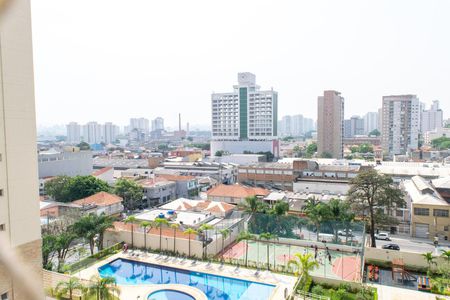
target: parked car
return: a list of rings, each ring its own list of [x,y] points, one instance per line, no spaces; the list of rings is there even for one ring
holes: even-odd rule
[[[391,240],[389,234],[390,233],[385,232],[381,232],[377,234],[375,234],[375,239],[390,241]]]
[[[387,245],[383,245],[382,248],[383,249],[395,250],[399,251],[400,249],[399,245],[395,244],[385,244]]]
[[[345,236],[347,235],[348,237],[352,237],[354,236],[351,229],[350,230],[349,229],[347,233],[345,230],[339,230],[338,233],[339,236]]]

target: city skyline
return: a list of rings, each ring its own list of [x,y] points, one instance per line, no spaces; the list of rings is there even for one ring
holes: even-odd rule
[[[272,87],[279,92],[279,117],[295,112],[311,118],[316,116],[315,97],[324,90],[335,89],[347,96],[345,118],[380,109],[383,95],[416,94],[423,103],[439,99],[444,113],[450,111],[450,92],[446,88],[450,72],[450,44],[443,37],[450,24],[444,13],[449,7],[450,3],[440,2],[431,5],[408,1],[408,11],[402,3],[383,2],[372,5],[356,2],[346,4],[329,2],[304,5],[291,2],[273,6],[264,1],[240,3],[241,10],[237,11],[230,4],[194,3],[179,3],[180,12],[171,12],[170,18],[160,19],[170,9],[169,4],[137,2],[132,6],[124,8],[116,2],[96,2],[87,10],[71,1],[39,1],[32,5],[37,110],[38,124],[64,124],[73,119],[85,123],[95,119],[99,122],[111,121],[118,124],[125,124],[130,116],[142,115],[150,119],[161,115],[170,127],[176,127],[178,113],[195,128],[195,124],[208,125],[210,120],[209,101],[211,92],[227,90],[230,78],[239,72],[251,72],[257,75],[261,86]],[[216,18],[233,15],[238,22],[215,22]],[[274,41],[261,48],[259,41],[267,39]],[[251,35],[239,35],[242,30],[250,31]],[[101,13],[108,3],[108,14]],[[192,14],[183,14],[184,10],[191,10]],[[79,24],[79,16],[83,16],[83,24]],[[227,44],[241,47],[221,47]],[[265,22],[273,17],[277,21]],[[126,16],[133,13],[133,20]],[[100,14],[103,22],[97,22]],[[127,22],[115,22],[122,18]],[[175,24],[186,24],[181,28]],[[284,16],[279,20],[277,14]]]

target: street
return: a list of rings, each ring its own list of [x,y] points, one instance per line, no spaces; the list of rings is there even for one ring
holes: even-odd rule
[[[430,240],[412,238],[404,236],[405,237],[391,236],[391,241],[377,240],[376,241],[377,248],[381,248],[383,245],[392,243],[399,245],[400,251],[413,252],[418,253],[435,252],[435,247],[432,241]],[[439,245],[437,251],[440,255],[441,251],[439,250],[450,250],[449,244],[447,241],[444,245]]]

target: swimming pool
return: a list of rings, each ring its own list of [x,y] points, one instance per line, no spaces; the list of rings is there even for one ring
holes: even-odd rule
[[[200,289],[206,295],[209,300],[268,300],[275,286],[261,283],[197,272],[173,268],[165,266],[157,265],[119,258],[111,262],[100,267],[98,270],[101,277],[112,277],[116,279],[117,284],[127,285],[146,284],[181,284],[186,285]]]
[[[152,293],[148,296],[148,300],[195,300],[195,298],[185,293],[179,291],[171,290],[160,290],[153,293]]]

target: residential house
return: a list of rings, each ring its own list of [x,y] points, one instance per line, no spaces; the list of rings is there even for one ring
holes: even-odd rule
[[[176,183],[176,197],[179,198],[193,198],[197,196],[198,196],[199,188],[197,179],[193,176],[186,176],[171,174],[161,174],[156,177],[158,177],[163,178],[169,181],[172,181]]]
[[[124,208],[122,204],[123,199],[119,196],[102,191],[91,196],[81,199],[72,202],[72,203],[80,206],[83,213],[85,214],[94,213],[98,215],[104,213],[107,215],[117,215],[121,213]]]
[[[262,188],[254,187],[250,187],[239,184],[228,185],[221,184],[212,188],[206,192],[208,200],[212,201],[227,202],[225,203],[238,204],[245,203],[245,198],[255,196],[261,198],[263,198],[270,194],[269,190]]]
[[[143,188],[144,199],[147,203],[148,207],[152,207],[169,202],[170,200],[174,200],[176,197],[176,182],[167,180],[167,179],[160,177],[151,177],[153,178],[143,179],[136,182]]]

